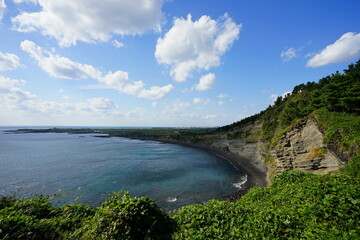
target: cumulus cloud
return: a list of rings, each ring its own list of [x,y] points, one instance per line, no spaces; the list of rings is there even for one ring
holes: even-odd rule
[[[166,33],[164,37],[157,40],[155,55],[158,63],[171,66],[171,75],[175,81],[181,82],[186,81],[194,70],[208,70],[213,67],[219,66],[221,62],[220,58],[231,46],[238,37],[240,32],[241,25],[237,24],[226,14],[217,21],[212,19],[208,16],[203,16],[196,21],[192,21],[191,15],[187,15],[187,19],[177,18],[174,20],[172,28]]]
[[[4,53],[0,52],[0,71],[5,71],[12,70],[16,69],[21,66],[19,57],[17,55],[8,53]]]
[[[31,2],[36,2],[41,7],[41,11],[35,12],[24,12],[11,19],[15,30],[22,32],[40,31],[44,35],[51,36],[57,40],[61,46],[68,46],[75,45],[79,41],[90,43],[102,42],[107,41],[114,35],[129,35],[140,34],[153,29],[159,31],[162,18],[162,10],[163,0],[100,0],[60,0],[40,0]],[[16,2],[24,2],[22,0]]]
[[[127,72],[122,71],[110,72],[104,76],[102,73],[90,65],[75,62],[69,59],[44,50],[33,42],[28,40],[21,42],[21,49],[28,53],[32,57],[37,60],[39,66],[52,77],[67,79],[79,79],[90,78],[95,79],[99,82],[106,85],[108,88],[112,88],[124,93],[138,97],[154,100],[162,98],[168,94],[174,88],[171,84],[161,87],[157,86],[153,86],[148,89],[145,89],[145,84],[141,81],[131,81]]]
[[[280,55],[284,62],[285,61],[289,61],[296,57],[297,56],[297,52],[296,54],[297,50],[294,48],[288,48],[287,50],[283,50],[281,53],[281,55]]]
[[[20,45],[21,49],[26,52],[37,61],[39,66],[52,77],[67,79],[78,79],[91,78],[96,79],[100,77],[101,73],[92,66],[75,62],[67,58],[60,56],[44,50],[33,42],[28,40],[24,40]]]
[[[168,94],[174,88],[171,84],[161,87],[157,86],[153,86],[148,89],[144,89],[145,85],[142,81],[133,81],[129,80],[129,75],[127,72],[119,71],[113,72],[115,73],[110,72],[105,76],[100,78],[99,81],[109,87],[117,90],[137,97],[149,99],[154,100],[162,98]]]
[[[206,75],[205,75],[200,78],[200,80],[198,84],[194,86],[195,89],[199,91],[204,91],[212,88],[215,84],[215,74],[211,73],[210,73]]]
[[[5,13],[6,9],[6,7],[5,0],[0,0],[0,24],[1,22],[1,21]]]
[[[351,60],[360,57],[360,33],[349,32],[344,34],[334,43],[329,45],[319,53],[314,56],[307,62],[307,66],[315,68],[333,63],[341,62]]]

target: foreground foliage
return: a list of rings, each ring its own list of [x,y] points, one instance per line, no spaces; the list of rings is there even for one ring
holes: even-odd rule
[[[360,195],[359,180],[346,175],[329,175],[321,176],[295,171],[288,171],[277,177],[271,186],[264,188],[255,188],[249,191],[242,199],[234,203],[217,201],[213,200],[204,205],[187,206],[179,211],[174,218],[179,225],[179,229],[174,235],[174,239],[305,239],[360,239],[360,226],[358,221],[360,217]]]
[[[16,199],[12,197],[4,197],[0,199],[0,239],[7,239],[360,239],[360,185],[358,173],[359,158],[354,158],[342,174],[322,176],[295,171],[289,171],[277,176],[271,186],[263,188],[255,188],[251,190],[237,202],[231,202],[212,200],[204,205],[192,205],[182,208],[171,218],[165,214],[147,197],[135,198],[126,193],[117,193],[112,197],[106,200],[100,207],[94,208],[82,204],[53,207],[43,195],[30,199]]]
[[[39,196],[29,199],[16,199],[13,197],[2,197],[0,200],[0,238],[3,239],[169,239],[173,228],[172,222],[169,216],[163,213],[159,207],[148,197],[130,197],[129,193],[120,192],[115,194],[102,203],[100,207],[94,208],[84,204],[68,205],[61,207],[52,207],[45,196]]]

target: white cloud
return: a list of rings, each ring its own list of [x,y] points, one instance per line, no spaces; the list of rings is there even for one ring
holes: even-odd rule
[[[109,88],[115,89],[121,92],[138,97],[154,100],[162,98],[168,94],[174,88],[171,84],[161,87],[157,86],[153,86],[148,89],[144,89],[145,85],[142,81],[133,81],[129,80],[128,73],[123,71],[110,72],[104,76],[100,71],[96,70],[93,66],[76,62],[64,57],[51,53],[53,52],[46,51],[29,40],[26,40],[21,43],[21,49],[30,54],[30,56],[37,60],[40,67],[51,76],[58,78],[69,79],[77,79],[90,78],[95,79],[104,84]]]
[[[0,71],[5,71],[12,70],[16,69],[21,66],[19,57],[17,55],[8,53],[4,53],[0,52]]]
[[[50,36],[56,39],[61,46],[68,46],[75,45],[79,41],[90,43],[102,42],[111,39],[112,35],[129,35],[140,34],[152,29],[159,31],[162,18],[162,14],[161,10],[164,0],[101,0],[103,1],[95,0],[38,0],[37,3],[41,6],[41,11],[35,12],[23,12],[12,19],[15,30],[22,32],[40,31],[44,35]]]
[[[52,77],[67,79],[78,79],[91,78],[96,79],[100,77],[101,73],[92,66],[75,62],[67,58],[60,56],[44,50],[33,42],[28,40],[24,40],[20,45],[22,50],[26,52],[37,61],[39,66]]]
[[[193,22],[190,14],[187,19],[177,18],[174,20],[173,27],[167,32],[163,38],[159,38],[157,42],[155,54],[158,63],[169,65],[172,67],[171,74],[175,81],[182,82],[189,78],[194,70],[208,70],[213,67],[219,66],[221,62],[220,58],[231,46],[238,37],[240,32],[241,25],[236,24],[226,13],[222,18],[217,21],[213,20],[208,16],[203,16],[198,20]]]
[[[116,40],[113,40],[112,42],[113,46],[117,48],[121,48],[125,46],[124,45],[123,43]]]
[[[339,62],[351,60],[360,57],[360,33],[349,32],[344,34],[334,43],[328,46],[309,60],[306,65],[309,67],[313,67],[313,68]]]
[[[19,88],[27,81],[8,78],[0,75],[0,103],[0,124],[40,124],[48,124],[71,125],[75,122],[87,125],[114,125],[120,120],[127,120],[131,119],[131,123],[140,118],[145,114],[145,109],[139,108],[125,112],[120,112],[117,105],[114,104],[111,99],[101,97],[86,99],[85,101],[72,103],[62,103],[43,100],[36,95]]]
[[[223,101],[218,101],[218,104],[221,105],[225,104],[227,102]]]
[[[289,61],[297,56],[297,53],[296,55],[297,50],[294,48],[289,48],[285,51],[284,49],[281,53],[281,55],[280,55],[284,62],[285,61]]]
[[[4,15],[5,15],[6,7],[5,0],[0,0],[0,24],[1,22],[1,21]]]
[[[174,88],[171,84],[161,87],[157,86],[153,86],[149,89],[145,89],[145,84],[141,81],[133,81],[129,80],[129,76],[127,72],[119,71],[113,72],[115,73],[110,72],[105,76],[100,78],[99,81],[104,84],[111,88],[116,89],[121,92],[123,92],[137,97],[149,99],[154,100],[159,99],[164,97]]]
[[[224,98],[227,98],[229,96],[226,94],[220,94],[216,97],[222,99]]]
[[[151,106],[153,107],[157,107],[158,103],[155,101],[153,102],[152,102]]]
[[[199,91],[204,91],[212,88],[215,84],[215,74],[211,73],[208,74],[201,77],[199,82],[194,88]]]

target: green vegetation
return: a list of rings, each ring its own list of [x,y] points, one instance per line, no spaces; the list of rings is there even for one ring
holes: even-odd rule
[[[237,202],[231,202],[212,200],[204,205],[192,205],[182,208],[171,218],[162,212],[153,201],[146,197],[136,198],[130,197],[128,193],[117,193],[105,201],[100,207],[94,208],[81,204],[58,207],[52,207],[44,196],[37,197],[30,199],[16,199],[12,197],[4,197],[0,199],[0,238],[5,239],[360,239],[360,199],[359,158],[351,160],[357,164],[343,170],[343,174],[322,176],[295,171],[288,171],[276,177],[271,186],[263,188],[253,188]]]
[[[68,205],[61,207],[53,207],[45,196],[39,196],[29,199],[16,199],[13,197],[4,197],[0,198],[0,238],[3,239],[169,239],[170,235],[173,230],[173,224],[169,217],[150,199],[146,197],[134,198],[127,193],[120,192],[115,194],[102,203],[100,207],[94,208],[84,204]]]
[[[360,198],[359,179],[354,179],[345,175],[328,175],[322,176],[295,171],[288,171],[276,177],[272,185],[265,188],[254,188],[238,201],[234,203],[213,200],[204,205],[195,205],[184,207],[174,217],[179,227],[174,235],[174,239],[358,239],[360,235],[360,226],[358,220],[360,216]]]

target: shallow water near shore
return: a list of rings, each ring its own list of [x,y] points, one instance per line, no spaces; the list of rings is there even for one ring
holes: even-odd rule
[[[235,169],[231,164],[222,158],[204,150],[153,141],[149,141],[120,138],[97,138],[90,134],[34,133],[28,133],[6,134],[0,131],[0,195],[16,193],[20,197],[27,196],[33,193],[50,194],[56,193],[60,195],[56,200],[60,204],[74,202],[75,198],[79,203],[88,203],[95,207],[110,195],[107,193],[122,190],[130,191],[132,196],[148,196],[166,211],[176,209],[186,205],[206,202],[210,199],[220,199],[233,194],[237,192],[246,178],[244,174]]]

